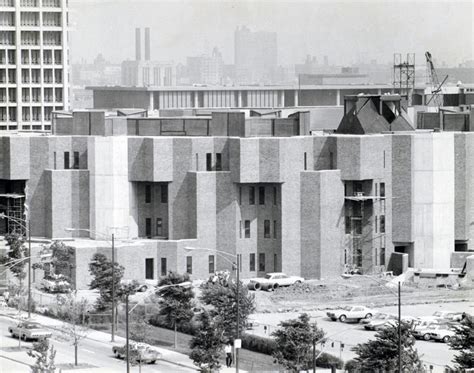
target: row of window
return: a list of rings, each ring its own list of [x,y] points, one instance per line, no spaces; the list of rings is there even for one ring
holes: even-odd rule
[[[70,152],[66,151],[68,152],[64,152],[64,169],[79,169],[79,163],[80,153],[76,151],[74,152],[73,153],[73,161],[71,165],[71,161]],[[53,167],[56,171],[57,167],[57,154],[55,151],[53,154]]]
[[[40,50],[33,50],[25,49],[21,51],[21,64],[27,64],[40,65],[41,61],[39,60],[41,55]],[[62,50],[43,50],[43,64],[49,65],[54,63],[58,65],[62,64]],[[0,64],[7,64],[16,65],[16,50],[10,50],[6,51],[4,50],[0,50]]]
[[[155,235],[159,237],[164,237],[163,224],[163,219],[161,218],[156,218]],[[150,218],[145,218],[145,236],[149,238],[153,237],[152,230],[152,219]]]
[[[266,199],[266,188],[265,186],[262,186],[258,187],[258,201],[259,205],[265,205]],[[256,201],[256,187],[252,186],[251,185],[248,189],[249,205],[255,205]],[[277,205],[278,198],[277,193],[277,187],[273,187],[272,192],[272,201],[273,205]],[[239,205],[243,205],[242,204],[243,187],[239,187]]]
[[[212,153],[206,153],[206,171],[221,171],[223,170],[222,159],[222,153],[216,153],[215,158],[216,156],[215,163],[215,167],[213,170],[213,160]],[[196,154],[196,170],[199,170],[198,159],[199,159],[198,154]]]
[[[163,203],[168,203],[168,185],[160,185],[160,202]],[[152,188],[150,184],[146,184],[145,187],[145,203],[151,203],[152,201]]]
[[[239,237],[242,238],[251,238],[251,224],[250,220],[245,220],[243,225],[241,220],[239,223]],[[264,238],[272,238],[271,231],[271,221],[269,220],[264,220],[264,227],[263,232]],[[273,238],[277,239],[277,222],[275,219],[273,222]]]

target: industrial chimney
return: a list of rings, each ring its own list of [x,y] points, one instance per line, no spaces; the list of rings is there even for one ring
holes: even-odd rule
[[[141,59],[141,32],[140,28],[136,28],[136,39],[135,43],[136,49],[136,55],[135,59],[136,61],[140,61]]]
[[[149,61],[150,59],[150,28],[148,27],[146,28],[145,29],[145,60]]]

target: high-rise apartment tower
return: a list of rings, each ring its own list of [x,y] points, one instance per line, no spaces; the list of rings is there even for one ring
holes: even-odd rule
[[[68,66],[68,0],[0,0],[0,130],[38,130],[49,131],[51,127],[51,119],[53,111],[69,109],[68,105],[69,99],[68,85],[69,81]]]

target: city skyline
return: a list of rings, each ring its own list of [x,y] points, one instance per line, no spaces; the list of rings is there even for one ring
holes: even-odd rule
[[[321,63],[325,55],[329,56],[329,64],[348,65],[375,60],[382,64],[390,63],[394,52],[415,53],[419,56],[417,64],[424,64],[423,53],[429,49],[440,63],[445,62],[450,66],[456,66],[464,61],[473,59],[472,2],[454,2],[396,1],[377,3],[373,2],[349,1],[330,3],[322,1],[291,2],[241,1],[208,2],[204,1],[137,1],[123,0],[111,2],[107,0],[88,2],[71,1],[71,56],[74,63],[84,60],[92,61],[100,52],[108,60],[115,63],[134,58],[134,27],[151,27],[151,47],[152,59],[185,62],[187,56],[210,54],[216,45],[222,52],[224,62],[228,64],[234,63],[234,32],[238,26],[247,26],[253,31],[274,31],[278,33],[278,65],[290,65],[303,62],[307,55],[316,55]],[[116,20],[112,25],[110,19]]]

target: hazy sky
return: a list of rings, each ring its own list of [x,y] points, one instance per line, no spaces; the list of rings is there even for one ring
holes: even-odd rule
[[[473,1],[416,1],[392,0],[360,1],[356,0],[338,1],[221,0],[217,1],[189,0],[70,0],[71,37],[71,54],[73,61],[77,62],[83,58],[90,61],[100,52],[109,60],[115,62],[134,57],[134,27],[151,27],[152,59],[185,62],[185,57],[209,52],[215,46],[221,49],[226,63],[233,63],[234,54],[233,45],[234,31],[238,25],[246,25],[253,30],[277,31],[278,35],[278,64],[301,63],[307,54],[316,55],[321,62],[324,55],[328,55],[331,63],[346,65],[360,60],[369,61],[374,58],[383,63],[392,61],[394,52],[416,52],[417,64],[424,64],[424,51],[429,50],[438,62],[445,61],[451,65],[473,58],[473,35],[474,13]]]

